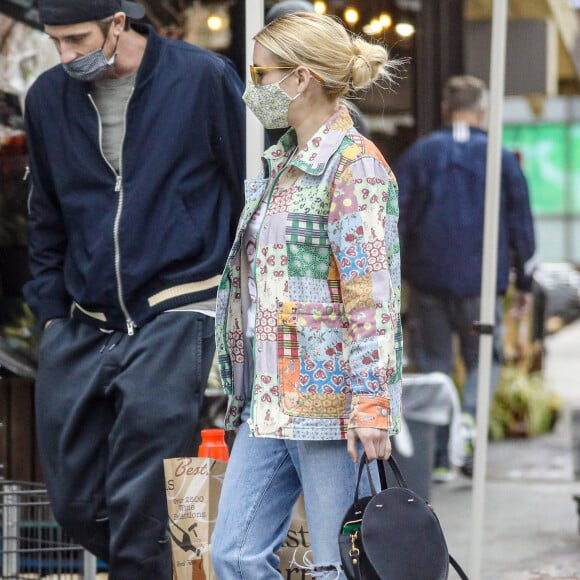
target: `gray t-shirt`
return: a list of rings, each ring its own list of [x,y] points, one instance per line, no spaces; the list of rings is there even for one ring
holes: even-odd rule
[[[134,86],[137,72],[127,76],[113,79],[106,78],[93,82],[92,95],[100,115],[102,126],[102,150],[105,157],[114,169],[119,173],[121,148],[123,138],[126,107]]]

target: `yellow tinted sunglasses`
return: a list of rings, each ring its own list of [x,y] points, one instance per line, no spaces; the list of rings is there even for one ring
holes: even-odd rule
[[[250,65],[250,74],[252,81],[255,85],[259,85],[259,74],[264,71],[271,70],[289,70],[297,68],[296,66],[260,66]]]

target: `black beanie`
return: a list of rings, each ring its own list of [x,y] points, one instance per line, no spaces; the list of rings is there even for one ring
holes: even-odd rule
[[[130,19],[139,19],[143,18],[145,14],[145,10],[143,6],[134,2],[123,0],[39,0],[39,16],[41,24],[46,25],[66,25],[92,21],[102,20],[111,16],[118,12],[124,12]]]

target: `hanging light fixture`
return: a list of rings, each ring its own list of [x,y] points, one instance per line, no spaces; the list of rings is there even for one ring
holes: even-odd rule
[[[207,26],[212,32],[216,32],[222,29],[224,25],[223,18],[216,14],[211,14],[207,19]]]
[[[362,29],[364,33],[370,36],[381,34],[383,30],[383,28],[378,18],[374,18],[366,25]]]
[[[357,9],[353,7],[348,7],[344,9],[343,17],[344,21],[351,26],[356,24],[359,21],[360,15]]]
[[[327,7],[326,3],[322,0],[318,0],[314,2],[313,6],[316,13],[321,14],[325,14],[327,11]]]
[[[390,28],[392,26],[393,20],[390,14],[389,14],[385,12],[380,13],[380,14],[378,19],[381,26],[382,30],[386,30]]]
[[[183,39],[187,42],[200,46],[204,48],[217,51],[226,49],[231,44],[231,31],[229,9],[229,5],[224,3],[220,4],[215,1],[210,4],[203,3],[198,0],[195,0],[190,7],[183,12],[184,18],[184,32]]]
[[[411,23],[407,21],[400,21],[395,26],[395,30],[397,34],[403,38],[407,38],[411,36],[415,33],[415,26]]]

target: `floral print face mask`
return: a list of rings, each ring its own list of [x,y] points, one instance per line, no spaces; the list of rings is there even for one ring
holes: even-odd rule
[[[291,98],[279,85],[295,71],[292,71],[277,82],[265,85],[259,85],[252,83],[247,87],[242,97],[247,106],[251,110],[266,129],[271,129],[286,128],[289,126],[288,117],[288,110],[291,102],[301,95],[301,92]]]

